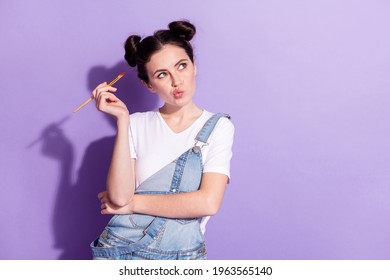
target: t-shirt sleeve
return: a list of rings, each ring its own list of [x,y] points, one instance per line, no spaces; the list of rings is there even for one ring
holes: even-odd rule
[[[211,135],[209,139],[209,149],[204,163],[203,172],[212,172],[221,173],[226,175],[230,178],[230,163],[232,156],[232,149],[234,137],[234,131],[235,131],[233,123],[229,119],[225,118],[221,118],[218,122]]]
[[[131,117],[130,118],[130,122],[128,134],[129,134],[129,139],[130,153],[130,157],[136,159],[137,157],[137,155],[135,147],[136,131],[134,123],[134,119],[133,121],[131,120],[135,118],[133,117],[135,116]]]

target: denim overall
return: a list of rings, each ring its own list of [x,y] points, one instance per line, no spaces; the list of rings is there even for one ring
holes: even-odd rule
[[[131,259],[135,260],[156,259],[164,260],[175,259],[206,259],[206,249],[203,234],[200,228],[201,218],[174,219],[140,214],[131,214],[129,215],[115,215],[110,221],[98,239],[91,243],[91,248],[94,259]],[[194,146],[140,184],[136,191],[137,194],[170,194],[196,191],[200,186],[202,175],[202,157],[201,148],[205,145],[218,120],[222,117],[230,118],[227,114],[219,113],[212,116],[204,125],[196,137]],[[199,142],[203,143],[200,147]]]

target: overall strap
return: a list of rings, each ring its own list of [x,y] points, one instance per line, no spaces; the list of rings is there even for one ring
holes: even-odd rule
[[[184,170],[185,165],[187,161],[188,157],[190,153],[190,150],[188,150],[180,156],[176,161],[176,164],[174,173],[171,184],[170,191],[172,193],[178,193],[182,177]]]
[[[230,117],[228,114],[222,113],[217,113],[208,119],[208,120],[204,125],[202,129],[200,130],[195,139],[197,141],[204,142],[202,143],[207,143],[207,141],[212,132],[220,118],[223,117],[230,119]]]

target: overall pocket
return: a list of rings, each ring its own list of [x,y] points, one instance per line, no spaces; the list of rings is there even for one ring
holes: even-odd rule
[[[146,215],[140,214],[131,214],[127,216],[131,224],[134,228],[143,229],[145,229],[151,224],[155,217],[153,216]]]

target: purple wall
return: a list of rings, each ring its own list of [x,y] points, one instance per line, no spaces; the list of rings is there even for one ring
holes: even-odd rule
[[[390,5],[387,0],[357,1],[328,0],[312,1],[225,1],[139,1],[23,1],[7,0],[0,3],[0,26],[1,42],[0,63],[1,95],[0,218],[1,224],[0,259],[90,259],[88,244],[102,229],[108,218],[100,215],[96,194],[103,189],[113,141],[114,129],[110,121],[90,104],[74,115],[71,111],[87,98],[92,88],[102,81],[108,81],[124,70],[128,74],[117,85],[120,93],[132,112],[152,109],[159,105],[155,97],[141,88],[133,72],[124,64],[122,45],[127,36],[135,32],[146,35],[176,19],[185,18],[196,24],[199,30],[195,41],[199,78],[196,102],[211,111],[222,111],[230,113],[236,126],[232,179],[220,212],[209,222],[206,234],[210,259],[390,259],[390,113],[390,36]]]

